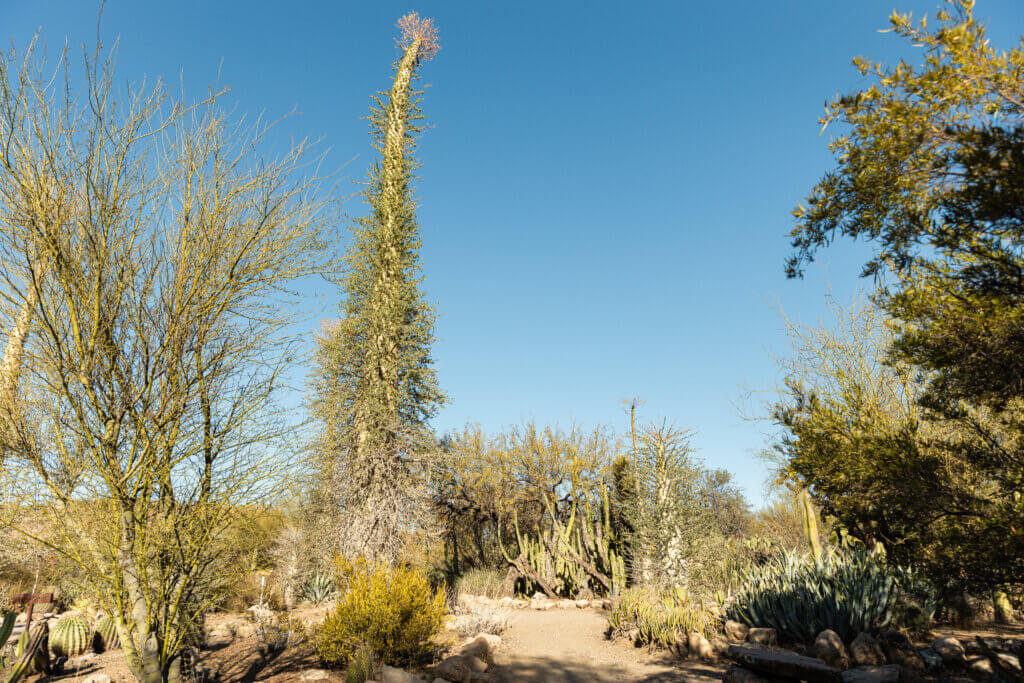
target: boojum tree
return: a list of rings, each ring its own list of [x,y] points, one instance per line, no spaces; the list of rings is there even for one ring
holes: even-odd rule
[[[333,529],[344,553],[382,560],[393,559],[400,546],[399,530],[413,521],[421,478],[413,476],[433,443],[426,423],[445,399],[438,386],[430,351],[434,336],[435,313],[421,292],[420,236],[413,193],[415,137],[422,117],[418,104],[421,93],[413,88],[419,67],[438,51],[437,29],[432,21],[412,13],[399,20],[401,54],[394,66],[394,79],[390,91],[376,95],[369,119],[379,160],[373,164],[361,194],[370,211],[354,221],[343,286],[342,320],[326,326],[318,341],[317,394],[314,410],[324,426],[322,450],[325,464],[326,499],[343,523]]]

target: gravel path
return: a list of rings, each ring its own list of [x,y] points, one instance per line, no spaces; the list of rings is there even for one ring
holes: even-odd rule
[[[690,663],[676,663],[670,654],[663,652],[652,653],[620,640],[612,642],[604,637],[607,622],[603,612],[591,610],[553,610],[519,610],[513,614],[511,626],[502,636],[503,642],[496,655],[492,678],[495,683],[532,682],[569,683],[627,681],[659,682],[680,681],[707,683],[721,679],[725,666],[720,664]]]

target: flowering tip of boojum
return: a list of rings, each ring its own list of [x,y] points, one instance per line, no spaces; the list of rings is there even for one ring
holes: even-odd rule
[[[398,19],[397,26],[403,31],[398,43],[404,50],[415,40],[420,40],[419,58],[425,60],[432,58],[440,48],[438,30],[433,20],[428,18],[422,18],[414,11]]]

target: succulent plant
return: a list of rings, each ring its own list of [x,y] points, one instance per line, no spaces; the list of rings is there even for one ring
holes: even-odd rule
[[[95,629],[94,642],[94,649],[98,652],[116,649],[120,648],[120,642],[116,622],[110,616],[106,615],[97,621]]]
[[[781,637],[796,642],[811,642],[820,631],[831,628],[845,641],[854,638],[858,632],[879,629],[892,623],[898,600],[902,595],[911,594],[927,603],[928,589],[907,569],[888,565],[881,553],[861,549],[829,552],[818,561],[812,556],[784,555],[746,573],[743,587],[726,611],[729,618],[754,626],[775,628]]]
[[[49,634],[49,630],[46,621],[41,621],[30,632],[26,631],[23,635],[25,639],[19,638],[19,650],[16,655],[16,662],[7,672],[7,676],[3,679],[3,683],[16,683],[27,673],[32,669],[45,673],[49,667],[49,659],[46,645]]]
[[[54,625],[50,634],[50,648],[56,656],[74,656],[86,652],[91,646],[93,631],[88,619],[83,613],[68,613],[60,618]]]
[[[327,601],[335,594],[335,585],[333,580],[329,575],[323,574],[313,574],[307,579],[302,588],[302,594],[304,598],[317,605]]]

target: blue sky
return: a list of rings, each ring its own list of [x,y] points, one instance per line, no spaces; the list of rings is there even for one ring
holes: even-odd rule
[[[420,142],[420,208],[426,288],[440,315],[436,359],[440,380],[452,400],[434,422],[441,432],[472,420],[492,429],[522,420],[627,427],[622,399],[639,395],[646,418],[665,418],[695,431],[694,443],[707,463],[731,470],[753,503],[763,498],[764,467],[753,455],[765,445],[770,425],[744,420],[738,407],[756,414],[759,399],[745,400],[746,391],[772,389],[778,379],[770,354],[785,351],[785,340],[773,304],[810,323],[823,314],[826,290],[847,301],[866,284],[857,277],[866,247],[845,243],[824,253],[802,282],[784,279],[791,210],[832,162],[816,122],[826,99],[861,83],[849,60],[856,55],[917,60],[916,52],[882,30],[891,9],[933,13],[940,0],[641,2],[496,2],[191,0],[107,1],[101,29],[103,42],[119,41],[119,75],[128,82],[159,75],[199,95],[214,81],[231,88],[231,105],[237,112],[277,117],[296,110],[276,131],[282,148],[290,136],[318,139],[343,180],[360,178],[371,159],[364,117],[372,91],[388,87],[397,18],[411,9],[436,19],[443,49],[422,71],[429,128]],[[38,28],[51,53],[66,40],[75,52],[96,36],[96,2],[36,0],[0,4],[3,32],[21,47]],[[988,22],[994,45],[1008,48],[1024,30],[1024,4],[1018,0],[979,0],[976,13]],[[310,304],[308,330],[333,313],[337,293],[321,286]]]

